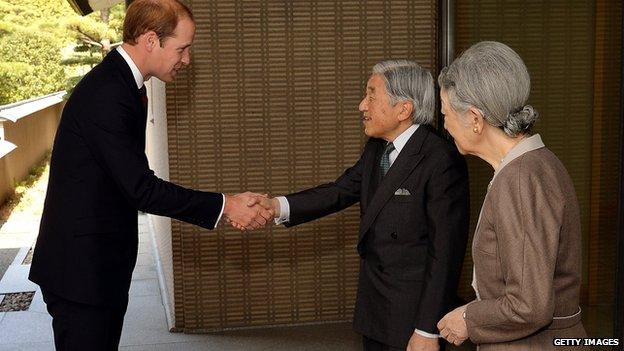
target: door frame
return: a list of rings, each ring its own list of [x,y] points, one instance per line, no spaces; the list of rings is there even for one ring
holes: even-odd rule
[[[621,60],[620,100],[620,129],[619,182],[618,219],[616,230],[618,245],[618,252],[616,258],[615,291],[614,326],[613,335],[620,340],[619,350],[624,350],[624,83],[624,35],[622,35]],[[624,16],[622,16],[622,29],[624,32]],[[622,6],[622,12],[624,15],[624,3]]]

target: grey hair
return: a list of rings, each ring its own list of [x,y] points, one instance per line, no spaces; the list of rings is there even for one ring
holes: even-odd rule
[[[481,111],[487,123],[500,128],[510,137],[515,137],[520,134],[530,134],[533,126],[539,116],[538,112],[530,105],[526,105],[530,92],[530,77],[527,69],[523,61],[515,51],[506,45],[499,42],[489,41],[484,41],[475,44],[465,51],[452,63],[441,71],[438,78],[439,86],[447,93],[451,107],[456,111],[463,113],[473,106]]]
[[[429,70],[423,68],[414,61],[402,60],[387,60],[376,64],[372,70],[372,74],[380,74],[385,80],[386,90],[390,100],[391,105],[395,105],[401,101],[408,101],[412,103],[413,109],[411,119],[413,124],[432,124],[434,117],[435,103],[434,82],[433,78]]]

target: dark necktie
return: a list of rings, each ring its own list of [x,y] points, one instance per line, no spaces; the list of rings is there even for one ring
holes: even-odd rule
[[[146,92],[146,88],[144,84],[139,90],[139,94],[141,98],[143,108],[146,109],[147,109],[148,104],[148,100]]]
[[[389,156],[391,152],[395,150],[395,148],[392,142],[391,142],[386,145],[386,146],[383,153],[381,158],[380,163],[381,176],[384,177],[387,173],[391,165]]]

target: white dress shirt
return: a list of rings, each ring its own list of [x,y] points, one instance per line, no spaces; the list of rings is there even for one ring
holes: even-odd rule
[[[126,62],[130,68],[131,70],[137,85],[137,89],[140,89],[144,84],[144,78],[141,72],[127,52],[125,51],[121,45],[119,45],[116,49]]]
[[[395,139],[393,142],[395,149],[389,154],[390,168],[394,162],[397,158],[401,151],[414,133],[418,129],[419,125],[418,124],[414,124],[407,129],[397,137]],[[282,224],[289,221],[290,215],[290,209],[289,204],[285,196],[281,196],[276,197],[279,202],[280,206],[280,216],[274,220],[276,224]],[[425,337],[432,338],[439,338],[439,334],[433,334],[429,333],[416,329],[415,328],[415,333]]]
[[[130,56],[123,48],[120,44],[116,49],[118,52],[126,62],[131,70],[134,78],[137,85],[137,89],[143,88],[144,83],[144,78],[142,74],[137,66]],[[226,195],[222,194],[223,198],[222,207],[219,215],[215,223],[215,228],[220,220],[223,214],[225,203],[225,196]]]

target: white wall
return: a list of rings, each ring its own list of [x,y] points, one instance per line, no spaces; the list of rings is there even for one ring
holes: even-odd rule
[[[151,169],[155,171],[156,175],[162,179],[169,180],[169,160],[167,130],[166,101],[166,91],[164,82],[152,77],[146,84],[149,102],[146,141],[146,151]],[[150,232],[152,233],[156,250],[156,257],[162,297],[167,315],[167,320],[171,330],[174,325],[174,307],[174,300],[173,269],[171,219],[167,217],[163,217],[149,214],[148,219]]]

